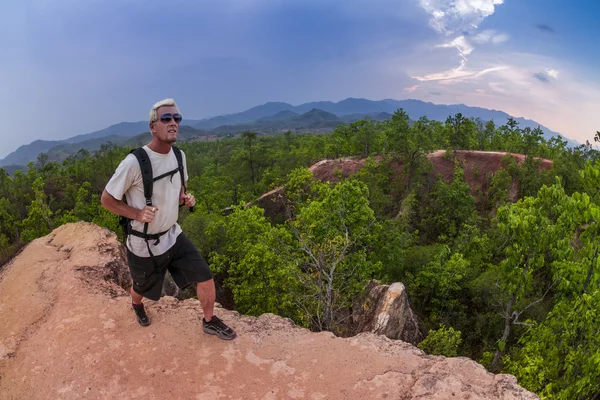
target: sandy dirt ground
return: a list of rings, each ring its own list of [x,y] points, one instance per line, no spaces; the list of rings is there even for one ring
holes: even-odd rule
[[[202,332],[200,320],[202,311],[197,300],[179,301],[171,297],[163,297],[159,302],[145,301],[152,323],[149,327],[140,327],[135,320],[127,292],[119,285],[128,279],[123,249],[111,232],[88,223],[75,223],[62,226],[49,235],[32,242],[8,265],[0,271],[0,400],[69,399],[440,399],[534,399],[538,398],[518,386],[514,377],[507,375],[492,375],[472,360],[428,356],[412,345],[372,334],[363,334],[350,338],[338,338],[327,332],[315,333],[295,326],[291,321],[269,314],[258,317],[243,316],[219,307],[215,312],[238,332],[237,340],[225,341]]]

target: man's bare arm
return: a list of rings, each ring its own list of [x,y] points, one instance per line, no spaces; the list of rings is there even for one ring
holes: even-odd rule
[[[147,206],[141,210],[132,207],[122,201],[115,198],[109,193],[105,189],[102,194],[101,199],[101,203],[103,207],[116,214],[132,220],[136,220],[144,223],[147,222],[149,223],[153,221],[156,211],[158,211],[158,207],[154,206]]]
[[[184,205],[189,208],[194,207],[195,203],[195,199],[193,195],[189,194],[185,194],[184,189],[182,185],[180,192],[179,205]],[[187,187],[187,181],[184,182],[185,186]]]

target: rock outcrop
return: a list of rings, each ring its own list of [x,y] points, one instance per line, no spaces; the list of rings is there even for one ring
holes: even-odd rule
[[[253,318],[217,307],[217,314],[237,330],[239,338],[229,342],[204,334],[200,326],[201,310],[196,299],[179,300],[165,296],[158,302],[145,301],[153,324],[144,328],[135,322],[127,291],[129,280],[122,247],[111,232],[88,223],[75,223],[61,226],[48,235],[32,242],[1,271],[0,282],[0,399],[227,399],[538,399],[535,395],[521,388],[513,376],[488,373],[482,366],[469,359],[429,356],[408,343],[372,333],[363,333],[351,338],[338,338],[327,332],[314,333],[294,325],[291,321],[269,314]]]
[[[450,182],[454,179],[455,158],[464,170],[464,178],[470,188],[473,195],[482,192],[487,192],[488,179],[499,170],[505,167],[502,160],[509,155],[518,164],[522,164],[525,160],[525,155],[519,154],[500,152],[457,150],[453,151],[452,157],[448,157],[446,150],[438,150],[427,155],[428,159],[433,165],[429,175],[433,178],[440,175],[445,182]],[[365,165],[365,159],[359,159],[345,158],[333,160],[323,160],[313,165],[310,169],[316,179],[323,181],[337,182],[342,177],[347,177],[359,171]],[[552,167],[552,160],[539,159],[539,169],[548,170]],[[397,164],[398,177],[402,173],[403,166]]]
[[[525,161],[525,155],[500,152],[455,150],[452,157],[447,157],[446,150],[438,150],[427,155],[433,167],[429,173],[429,178],[434,180],[439,174],[445,182],[452,182],[454,175],[455,159],[462,165],[464,172],[464,178],[471,190],[471,194],[482,201],[486,202],[490,178],[499,170],[505,167],[502,160],[509,154],[519,165]],[[315,178],[324,182],[337,182],[342,178],[347,178],[360,170],[365,165],[366,159],[344,158],[340,159],[325,159],[311,166],[310,170]],[[283,219],[287,217],[286,199],[282,188],[277,188],[261,196],[256,203],[265,210],[265,215],[274,220]],[[516,201],[518,193],[518,182],[513,181],[509,193],[511,201]],[[552,166],[552,161],[541,158],[539,168],[543,170],[549,170]],[[397,176],[402,176],[403,165],[399,164],[395,166]]]
[[[358,298],[353,307],[353,322],[356,327],[354,332],[371,332],[385,336],[391,339],[399,339],[415,345],[423,339],[416,317],[410,307],[407,294],[404,285],[399,282],[388,285],[382,285],[377,281],[371,281],[367,286],[363,295]]]

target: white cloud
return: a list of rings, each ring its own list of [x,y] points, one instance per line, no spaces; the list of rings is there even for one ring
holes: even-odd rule
[[[496,31],[489,29],[488,29],[481,32],[474,36],[472,40],[477,43],[488,43],[494,35]]]
[[[414,76],[413,78],[423,82],[426,81],[446,81],[451,80],[464,79],[468,78],[470,79],[479,77],[488,74],[488,73],[500,71],[508,68],[504,66],[498,66],[484,69],[477,71],[471,71],[465,70],[464,65],[461,65],[460,67],[439,73],[436,73],[423,76]]]
[[[488,84],[489,88],[496,92],[503,94],[507,94],[508,93],[503,87],[501,83],[490,81]]]
[[[431,15],[430,24],[436,31],[450,35],[456,32],[469,31],[476,27],[486,18],[495,12],[495,6],[503,4],[504,0],[419,0],[419,4],[427,13]]]
[[[475,29],[481,21],[495,12],[495,6],[502,4],[504,0],[420,0],[421,7],[431,15],[430,25],[439,32],[448,36],[458,30],[465,33],[448,42],[435,46],[437,48],[456,48],[461,58],[459,66],[442,72],[416,76],[412,78],[422,81],[438,81],[448,83],[453,80],[459,79],[476,78],[491,72],[498,71],[506,67],[497,65],[485,68],[466,69],[469,57],[475,49],[471,41],[480,44],[498,44],[508,40],[508,35],[492,29],[486,29],[467,39],[468,32]]]
[[[498,44],[504,42],[506,42],[509,38],[508,34],[500,33],[492,29],[487,29],[480,32],[474,36],[472,40],[477,43],[482,44],[489,43]]]
[[[468,70],[466,67],[468,58],[475,48],[470,43],[468,39],[464,36],[460,36],[449,42],[434,47],[440,48],[456,48],[462,60],[459,66],[446,71],[419,76],[413,76],[413,78],[422,81],[447,81],[456,79],[475,78],[488,73],[498,71],[507,67],[501,66],[494,66],[489,68],[485,68],[477,70]],[[494,30],[488,30],[481,33],[473,39],[481,42],[493,40],[497,36]]]
[[[546,74],[551,77],[557,79],[560,72],[554,69],[546,69]]]
[[[498,34],[494,36],[491,38],[492,43],[497,44],[502,43],[508,41],[509,37],[507,34]]]
[[[460,36],[449,42],[444,44],[438,45],[435,47],[446,48],[456,48],[463,60],[466,60],[468,55],[473,51],[473,47],[464,36]]]
[[[415,91],[419,86],[420,85],[413,85],[415,86],[405,88],[404,91],[408,93],[411,93]]]

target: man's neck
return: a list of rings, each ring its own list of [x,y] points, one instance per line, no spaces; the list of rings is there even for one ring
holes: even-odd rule
[[[161,142],[154,139],[147,145],[152,151],[153,151],[157,153],[164,154],[168,154],[171,150],[172,145],[171,143]]]

